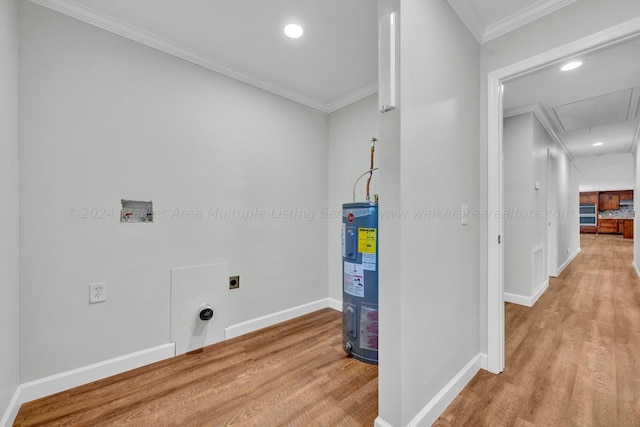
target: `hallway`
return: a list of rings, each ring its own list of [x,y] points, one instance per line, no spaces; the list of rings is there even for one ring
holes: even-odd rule
[[[506,321],[505,345],[506,367],[500,376],[481,370],[434,424],[439,427],[458,426],[640,426],[640,282],[633,266],[633,240],[623,239],[619,236],[582,234],[581,239],[582,252],[557,279],[552,277],[549,288],[532,308],[507,303],[505,311]]]

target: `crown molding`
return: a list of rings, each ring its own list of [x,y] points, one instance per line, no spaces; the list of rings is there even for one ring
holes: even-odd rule
[[[507,118],[527,113],[533,113],[538,120],[542,125],[550,136],[560,147],[568,157],[573,165],[578,171],[578,166],[574,158],[570,152],[559,137],[553,125],[545,113],[540,104],[534,104],[508,109],[504,111],[503,118]]]
[[[152,33],[126,23],[96,11],[70,0],[29,0],[35,3],[126,38],[171,55],[248,84],[310,107],[325,113],[329,113],[371,94],[377,90],[377,82],[376,89],[372,91],[373,84],[346,96],[329,104],[318,99],[270,81],[221,61],[165,39]]]
[[[377,92],[378,90],[378,83],[374,82],[358,90],[327,105],[327,112],[331,113],[349,105],[362,99]]]
[[[468,0],[447,0],[449,4],[470,32],[479,43],[481,43],[486,29],[479,15]]]
[[[577,1],[578,0],[540,0],[529,6],[492,24],[485,26],[481,17],[469,0],[446,0],[479,43],[482,44],[494,39],[555,11]]]
[[[542,17],[577,1],[578,0],[541,0],[486,27],[480,43],[485,43],[496,38],[525,25]]]

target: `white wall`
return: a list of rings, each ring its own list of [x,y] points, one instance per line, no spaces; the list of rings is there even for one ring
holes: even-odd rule
[[[579,183],[580,191],[624,190],[634,188],[634,156],[629,153],[614,154],[598,156],[582,157],[576,158],[575,161],[580,172]]]
[[[567,154],[550,136],[532,112],[504,119],[503,135],[504,171],[504,209],[507,214],[504,220],[504,291],[525,298],[532,298],[542,283],[533,282],[533,249],[539,246],[543,247],[543,272],[547,272],[547,256],[549,249],[547,239],[548,214],[557,220],[557,267],[562,266],[579,249],[579,225],[578,202],[577,171]],[[550,148],[557,157],[557,178],[556,189],[557,205],[554,211],[548,203],[548,194],[549,190],[547,153]],[[540,183],[540,190],[535,189],[535,182]]]
[[[491,72],[541,53],[622,23],[640,15],[640,2],[633,0],[602,1],[598,0],[580,0],[513,31],[482,45],[481,49],[480,130],[480,150],[479,154],[480,170],[480,209],[487,209],[487,181],[488,177],[487,162],[487,75]],[[487,222],[482,220],[480,234],[480,311],[481,351],[487,351]]]
[[[378,150],[377,163],[380,168],[378,176],[381,199],[379,203],[379,314],[380,318],[379,336],[378,412],[380,420],[394,426],[402,426],[402,398],[404,393],[402,380],[403,358],[402,340],[400,332],[402,326],[401,319],[403,283],[402,261],[403,251],[401,243],[402,239],[401,221],[390,213],[401,211],[401,137],[400,133],[401,115],[403,110],[400,77],[396,81],[397,108],[378,115],[380,145],[385,147]],[[379,20],[392,12],[396,12],[396,52],[400,52],[402,39],[403,11],[400,0],[378,0],[378,14]],[[401,54],[396,54],[396,75],[399,76],[402,69]]]
[[[463,226],[458,214],[463,203],[473,211],[478,207],[478,164],[479,46],[445,0],[432,1],[402,0],[400,39],[401,64],[400,77],[402,111],[382,114],[380,134],[395,138],[395,129],[400,131],[399,145],[390,156],[383,157],[380,166],[386,165],[381,192],[388,205],[380,208],[386,215],[402,212],[408,215],[400,220],[381,219],[381,248],[399,258],[388,260],[380,250],[381,298],[380,408],[380,418],[392,425],[407,425],[478,352],[478,220],[472,216],[469,225]],[[383,232],[387,241],[382,244]],[[392,352],[390,345],[397,346]]]
[[[328,119],[327,115],[27,2],[21,2],[21,201],[22,217],[21,250],[23,382],[169,342],[170,268],[222,261],[230,262],[231,274],[241,275],[241,289],[230,293],[230,324],[327,297],[327,221],[319,217],[327,202]],[[157,215],[153,224],[119,224],[119,199],[153,200]],[[88,284],[106,280],[108,302],[88,305]],[[209,209],[236,210],[236,219],[209,216]],[[265,217],[247,219],[247,214]]]
[[[0,1],[0,197],[3,207],[0,213],[0,274],[0,356],[0,419],[4,412],[19,382],[19,320],[18,225],[19,206],[18,185],[18,5],[16,0]]]
[[[533,113],[528,113],[506,119],[503,126],[504,181],[504,211],[513,213],[504,218],[504,291],[508,293],[525,296],[531,296],[534,292],[531,281],[532,273],[532,248],[536,246],[538,235],[537,219],[530,215],[535,210],[533,197],[535,193],[533,173]]]
[[[353,186],[357,178],[370,167],[370,145],[371,137],[378,137],[377,93],[329,114],[328,188],[328,205],[327,209],[328,231],[328,271],[329,297],[342,302],[342,265],[341,240],[342,204],[351,202],[353,198]],[[356,190],[356,201],[364,201],[366,178],[362,178]],[[370,188],[370,195],[379,193],[379,173],[374,173]],[[381,141],[376,147],[376,156],[387,149],[387,141]]]
[[[3,208],[0,214],[0,275],[0,339],[2,350],[0,354],[0,417],[4,411],[19,382],[19,305],[18,242],[19,218],[18,173],[18,22],[17,1],[9,0],[0,3],[0,197],[3,201]]]

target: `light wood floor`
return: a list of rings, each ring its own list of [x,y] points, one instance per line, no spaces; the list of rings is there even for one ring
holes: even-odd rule
[[[640,426],[640,282],[632,265],[633,241],[616,236],[598,235],[582,235],[581,243],[582,251],[559,278],[551,280],[550,287],[532,308],[506,304],[506,369],[498,376],[481,370],[434,424],[439,427],[458,426],[584,426]]]
[[[264,330],[208,347],[199,352],[164,361],[22,405],[14,426],[194,426],[372,426],[377,413],[377,367],[346,357],[341,345],[341,314],[329,308]]]

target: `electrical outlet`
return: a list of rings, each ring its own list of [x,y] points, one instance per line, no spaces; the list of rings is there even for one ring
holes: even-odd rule
[[[239,276],[231,276],[229,279],[229,289],[238,289],[240,286],[240,281]]]
[[[106,282],[101,282],[103,283],[98,283],[90,284],[90,296],[89,300],[90,304],[106,301]]]

